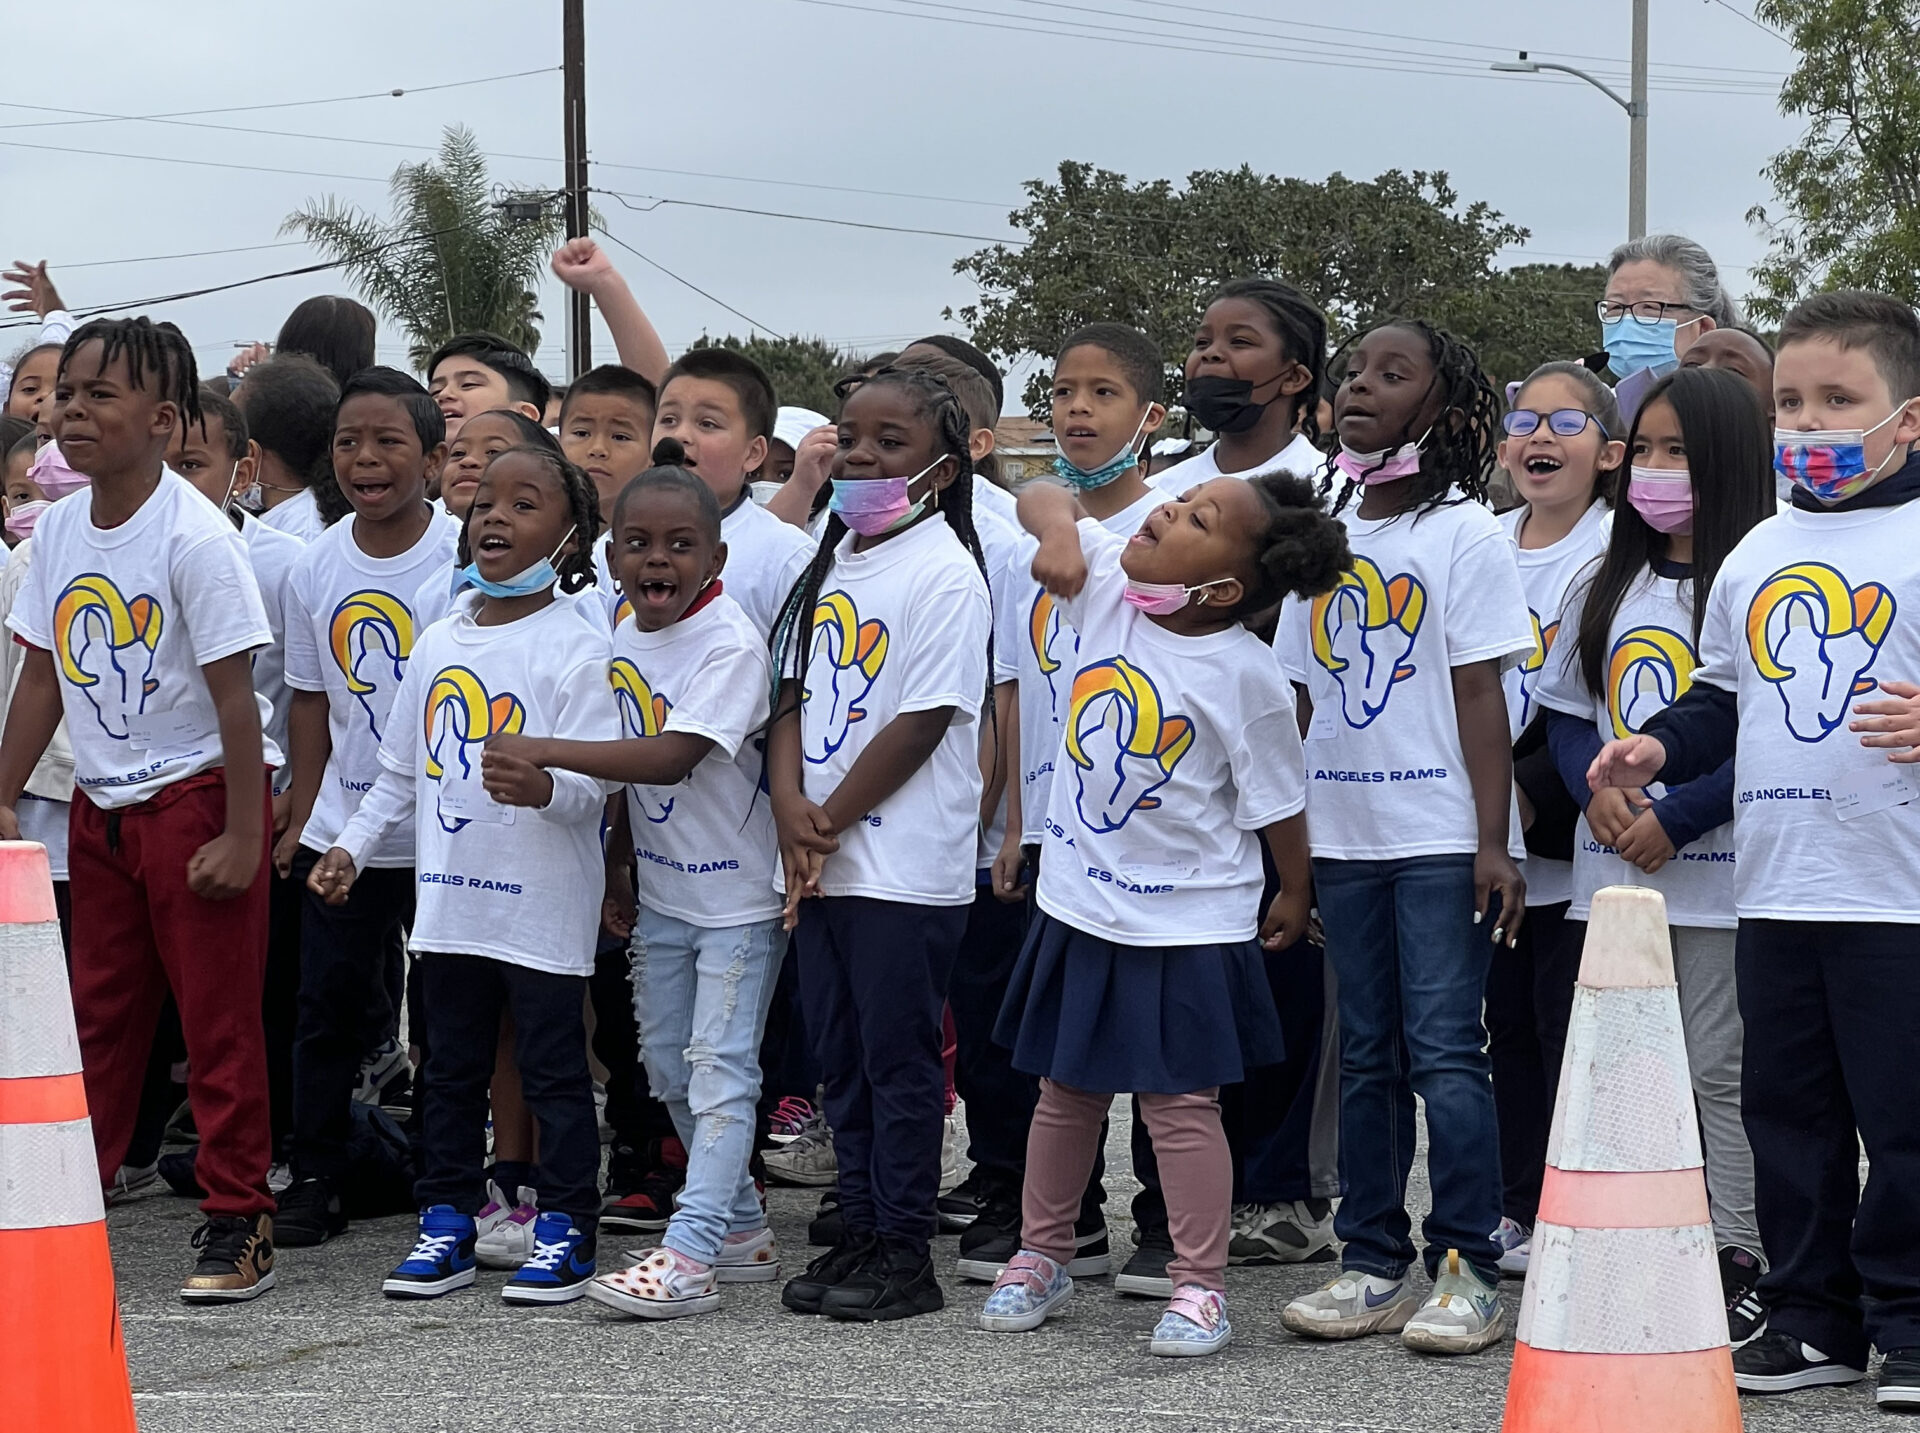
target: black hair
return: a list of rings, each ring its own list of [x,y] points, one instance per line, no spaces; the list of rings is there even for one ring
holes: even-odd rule
[[[1265,309],[1288,357],[1306,366],[1311,380],[1299,392],[1289,397],[1290,421],[1311,443],[1319,438],[1316,412],[1322,382],[1328,372],[1326,319],[1321,309],[1291,284],[1267,278],[1240,278],[1223,283],[1208,300],[1208,307],[1223,300],[1245,299]]]
[[[1422,514],[1458,501],[1486,502],[1489,478],[1495,466],[1504,405],[1482,371],[1474,351],[1457,337],[1418,318],[1393,318],[1368,330],[1400,329],[1422,337],[1435,373],[1433,389],[1441,401],[1433,426],[1420,443],[1420,469],[1408,482],[1406,510]],[[1338,515],[1359,485],[1359,479],[1348,477],[1331,509]],[[1331,486],[1331,469],[1324,485]],[[1362,332],[1351,343],[1367,336]]]
[[[200,425],[203,439],[207,437],[206,427],[208,418],[221,423],[229,458],[237,462],[246,456],[250,437],[246,418],[228,395],[208,386],[203,386],[199,395],[201,411]]]
[[[652,382],[634,370],[618,364],[606,364],[592,369],[572,381],[566,389],[560,411],[560,420],[563,426],[568,412],[576,398],[599,394],[623,397],[645,406],[650,415],[657,410],[658,390]]]
[[[276,340],[275,352],[308,355],[329,371],[340,385],[375,362],[377,326],[374,314],[363,305],[345,296],[325,295],[306,299],[294,308],[283,323]]]
[[[31,421],[15,417],[0,415],[0,462],[10,459],[15,449],[23,443],[32,443],[37,437],[37,426]]]
[[[526,455],[541,463],[553,474],[569,505],[575,549],[556,560],[560,592],[570,595],[581,591],[597,582],[592,549],[599,529],[600,515],[596,491],[584,471],[567,460],[556,448],[529,444],[517,444],[494,457],[494,462],[511,454]],[[471,508],[461,524],[457,550],[457,567],[465,568],[472,560],[468,536],[473,513]]]
[[[1275,471],[1248,480],[1268,519],[1265,531],[1251,537],[1256,578],[1229,616],[1241,620],[1253,619],[1271,611],[1288,595],[1311,598],[1331,591],[1354,563],[1344,526],[1327,512],[1313,480]]]
[[[1746,381],[1729,370],[1681,367],[1655,383],[1643,397],[1627,440],[1629,455],[1645,414],[1663,399],[1676,414],[1687,451],[1687,468],[1694,494],[1692,561],[1687,591],[1692,623],[1691,643],[1697,652],[1707,597],[1723,561],[1750,529],[1776,511],[1771,434],[1761,400]],[[1578,652],[1580,673],[1590,693],[1605,695],[1612,623],[1623,598],[1654,561],[1664,558],[1669,549],[1667,536],[1651,527],[1629,501],[1617,504],[1607,551],[1585,570]]]
[[[987,565],[973,519],[970,448],[971,421],[961,401],[947,383],[928,368],[916,367],[886,367],[870,377],[862,387],[883,385],[901,388],[914,403],[916,414],[928,421],[934,435],[936,449],[956,462],[956,478],[935,500],[936,507],[987,579]],[[803,676],[811,653],[815,605],[840,543],[849,530],[837,513],[830,516],[816,553],[783,602],[770,637],[773,676],[770,697],[770,722],[780,716],[779,691],[788,653],[795,654],[795,670]],[[986,713],[989,721],[994,713],[993,636],[990,623],[987,648]]]
[[[952,335],[936,334],[917,339],[908,348],[924,345],[933,347],[966,365],[986,380],[992,390],[996,417],[1005,404],[1004,377],[986,353],[971,343]]]
[[[1081,327],[1070,334],[1058,350],[1056,364],[1073,350],[1082,347],[1097,348],[1115,360],[1122,374],[1142,403],[1149,404],[1164,402],[1166,387],[1165,365],[1160,351],[1145,334],[1130,325],[1108,322],[1095,322]]]
[[[723,517],[717,498],[710,487],[693,472],[680,465],[685,450],[671,438],[662,441],[655,453],[655,464],[629,481],[615,499],[609,525],[616,530],[621,516],[629,502],[650,491],[668,491],[687,497],[695,504],[703,531],[717,544],[720,540]]]
[[[120,319],[93,319],[83,324],[70,335],[62,349],[57,374],[63,375],[79,350],[90,342],[99,341],[103,347],[98,374],[118,355],[125,354],[131,386],[145,391],[147,375],[153,375],[158,401],[171,402],[179,409],[181,424],[200,419],[200,388],[193,352],[181,330],[168,321],[156,323],[143,316]]]
[[[423,453],[429,454],[447,439],[445,418],[429,393],[416,379],[391,367],[373,366],[362,370],[342,385],[335,413],[336,428],[339,413],[352,398],[368,394],[396,398],[409,415],[420,441]]]
[[[235,403],[245,417],[250,437],[309,488],[322,489],[333,486],[331,460],[332,433],[340,396],[340,386],[328,370],[306,355],[281,354],[249,367],[235,395]]]
[[[501,417],[509,419],[519,436],[515,446],[528,446],[541,448],[553,453],[564,455],[562,447],[552,433],[540,424],[515,409],[500,408],[486,410],[467,419],[467,424],[484,417]]]
[[[435,370],[447,357],[470,356],[505,379],[511,401],[528,403],[544,414],[551,392],[550,382],[524,351],[502,336],[485,330],[455,335],[436,350],[429,358],[424,370],[430,383]]]
[[[1514,391],[1514,407],[1532,384],[1547,378],[1560,377],[1569,381],[1581,392],[1584,410],[1597,422],[1603,442],[1625,438],[1617,399],[1612,389],[1582,363],[1557,359],[1538,366]],[[1613,468],[1596,468],[1593,496],[1603,499],[1611,507],[1615,501],[1620,475],[1626,464],[1625,457]]]
[[[966,410],[971,430],[994,430],[998,419],[998,408],[991,387],[977,370],[962,361],[940,353],[902,356],[894,366],[901,369],[918,369],[932,374],[948,386]],[[977,462],[970,462],[971,471],[1000,487],[1005,487],[996,455],[991,450]]]
[[[20,371],[31,358],[40,353],[51,352],[58,354],[62,351],[62,345],[57,343],[39,343],[26,348],[12,362],[8,383],[6,398],[10,400],[14,388],[18,382]]]
[[[1864,290],[1841,290],[1809,296],[1787,313],[1778,335],[1778,347],[1815,338],[1827,338],[1843,349],[1866,349],[1896,403],[1920,396],[1920,317],[1903,301],[1881,293]]]
[[[748,356],[735,350],[717,347],[691,349],[670,365],[659,385],[658,393],[662,398],[675,378],[685,377],[720,382],[733,390],[739,401],[750,438],[759,437],[771,440],[776,420],[778,403],[774,389],[764,370]]]

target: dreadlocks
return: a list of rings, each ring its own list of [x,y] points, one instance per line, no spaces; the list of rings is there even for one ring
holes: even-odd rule
[[[56,377],[63,375],[79,350],[90,342],[99,341],[103,347],[96,375],[121,354],[125,354],[131,386],[145,391],[147,375],[153,374],[159,400],[175,404],[181,415],[182,431],[187,423],[202,423],[197,370],[190,345],[180,330],[169,322],[154,323],[144,316],[122,319],[93,319],[73,331],[61,351]]]

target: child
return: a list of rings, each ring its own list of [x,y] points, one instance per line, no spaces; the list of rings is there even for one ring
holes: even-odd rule
[[[39,516],[51,503],[47,493],[30,475],[40,446],[34,425],[22,419],[0,418],[0,463],[3,467],[5,508],[5,545],[13,549],[26,540]]]
[[[628,483],[651,465],[652,433],[658,408],[654,384],[630,369],[616,365],[604,365],[589,371],[571,384],[562,405],[559,429],[560,442],[570,461],[583,468],[595,486],[602,514],[609,514]],[[627,610],[611,569],[607,543],[596,533],[592,540],[597,589],[607,608],[609,629],[616,626]]]
[[[661,383],[670,361],[653,325],[631,293],[630,288],[599,245],[592,238],[578,237],[567,240],[552,256],[549,267],[569,289],[589,295],[613,339],[620,364],[654,384]]]
[[[1161,507],[1127,540],[1102,527],[1060,490],[1036,483],[1020,497],[1021,520],[1040,541],[1033,568],[1080,634],[1061,756],[1046,818],[1036,920],[1011,983],[999,1033],[1019,1068],[1043,1078],[1029,1141],[1020,1252],[1000,1276],[980,1318],[988,1331],[1034,1329],[1071,1294],[1072,1232],[1113,1091],[1138,1090],[1165,1184],[1175,1251],[1172,1298],[1152,1334],[1152,1354],[1201,1356],[1221,1350],[1232,1336],[1222,1291],[1231,1229],[1232,1163],[1219,1113],[1218,1089],[1281,1057],[1283,1040],[1254,933],[1276,951],[1305,935],[1311,902],[1299,737],[1284,679],[1262,642],[1245,628],[1291,592],[1306,597],[1333,587],[1349,559],[1345,540],[1305,481],[1275,475],[1248,482],[1220,477]],[[1261,919],[1262,840],[1280,873],[1280,891]]]
[[[764,506],[773,498],[793,474],[800,450],[810,434],[830,434],[834,424],[827,416],[807,408],[783,405],[777,411],[774,432],[769,444],[769,452],[752,487],[753,499]]]
[[[1565,646],[1556,646],[1536,695],[1550,709],[1548,738],[1571,791],[1589,798],[1575,844],[1572,919],[1585,921],[1595,889],[1612,885],[1647,885],[1664,895],[1694,1090],[1705,1144],[1707,1179],[1733,1347],[1740,1348],[1757,1333],[1764,1316],[1748,1301],[1763,1267],[1753,1209],[1753,1160],[1740,1117],[1741,1024],[1735,996],[1733,769],[1730,761],[1698,780],[1646,793],[1590,792],[1584,775],[1604,742],[1635,731],[1692,685],[1709,592],[1726,558],[1748,531],[1774,511],[1766,418],[1750,388],[1732,373],[1687,368],[1656,382],[1640,404],[1628,442],[1631,477],[1603,559],[1576,583],[1560,622]]]
[[[1775,365],[1775,468],[1795,481],[1793,507],[1756,525],[1719,569],[1700,625],[1701,662],[1689,691],[1636,734],[1606,745],[1588,775],[1593,791],[1698,780],[1734,756],[1736,975],[1744,1037],[1741,1113],[1754,1158],[1758,1222],[1770,1263],[1758,1286],[1767,1328],[1734,1355],[1735,1380],[1744,1392],[1783,1392],[1863,1378],[1871,1341],[1883,1354],[1876,1400],[1885,1408],[1920,1407],[1920,1225],[1912,1216],[1911,1191],[1920,1179],[1920,1121],[1912,1096],[1912,1037],[1920,1018],[1913,892],[1920,887],[1920,812],[1906,770],[1920,744],[1914,713],[1920,649],[1909,614],[1920,607],[1920,465],[1912,457],[1920,432],[1920,322],[1900,299],[1847,290],[1805,299],[1784,320]],[[1864,1195],[1857,1194],[1862,1145],[1870,1166]]]
[[[518,410],[502,408],[471,416],[461,427],[461,436],[449,442],[446,463],[442,466],[438,504],[455,523],[464,523],[485,469],[496,456],[512,447],[523,445],[538,447],[560,456],[562,450],[552,434]],[[420,630],[451,612],[456,596],[458,563],[450,552],[443,567],[426,576],[414,598],[414,612]]]
[[[782,1303],[798,1311],[860,1321],[904,1318],[943,1307],[927,1250],[935,1228],[944,1107],[942,997],[972,897],[982,779],[973,722],[988,694],[992,627],[984,560],[973,528],[967,415],[949,387],[929,374],[894,369],[875,375],[845,400],[830,521],[817,556],[784,604],[772,646],[783,674],[768,745],[768,774],[782,858],[788,926],[796,925],[804,1015],[823,1068],[827,1119],[834,1132],[843,1222],[842,1240],[783,1290]]]
[[[277,870],[305,882],[314,861],[329,849],[381,771],[378,752],[421,622],[410,604],[429,572],[443,571],[457,545],[460,526],[426,501],[426,483],[442,466],[446,450],[441,411],[413,378],[376,366],[354,376],[339,401],[333,446],[335,483],[353,505],[353,516],[324,531],[302,554],[289,577],[286,607],[286,682],[294,693],[289,720],[292,774],[290,824],[274,851]],[[344,904],[307,896],[303,913],[302,960],[294,1067],[293,1183],[279,1201],[282,1242],[292,1248],[319,1244],[347,1229],[338,1187],[346,1172],[350,1102],[362,1058],[398,1028],[400,945],[415,908],[414,832],[404,817],[380,840],[356,852],[359,877]]]
[[[1549,1126],[1580,955],[1579,935],[1562,928],[1573,890],[1572,829],[1579,808],[1569,803],[1546,743],[1536,695],[1560,632],[1559,616],[1576,573],[1605,548],[1615,476],[1624,458],[1618,409],[1610,389],[1581,364],[1543,364],[1513,394],[1513,410],[1505,414],[1498,459],[1522,503],[1499,518],[1515,550],[1536,642],[1531,655],[1502,674],[1515,750],[1514,774],[1519,822],[1533,848],[1522,865],[1527,885],[1527,918],[1517,945],[1496,947],[1488,977],[1486,1012],[1501,1148],[1504,1214],[1496,1233],[1502,1273],[1525,1274],[1541,1187]]]
[[[331,523],[328,514],[340,515],[335,505],[346,501],[333,479],[331,454],[335,413],[340,399],[340,387],[327,369],[303,355],[281,355],[252,366],[232,397],[247,423],[250,439],[260,446],[256,475],[263,524],[311,542]]]
[[[46,400],[52,392],[63,347],[60,343],[46,342],[32,347],[15,363],[9,380],[4,408],[4,416],[26,419],[29,423],[36,421]]]
[[[1498,401],[1470,351],[1451,336],[1411,319],[1370,330],[1351,348],[1335,403],[1341,511],[1358,488],[1361,501],[1345,519],[1355,564],[1331,595],[1285,609],[1275,644],[1302,700],[1316,897],[1338,986],[1342,1078],[1341,1163],[1348,1187],[1336,1217],[1343,1269],[1325,1288],[1289,1303],[1282,1321],[1292,1332],[1336,1340],[1398,1329],[1409,1347],[1437,1353],[1475,1353],[1504,1334],[1493,1231],[1501,1219],[1497,1134],[1481,1008],[1491,950],[1483,917],[1493,908],[1493,940],[1516,938],[1524,913],[1518,842],[1510,848],[1511,750],[1499,674],[1535,647],[1512,545],[1479,500],[1494,462]],[[1417,1095],[1425,1100],[1433,1205],[1424,1227],[1426,1269],[1435,1282],[1424,1303],[1407,1277],[1415,1253],[1405,1203]]]
[[[261,716],[250,680],[250,654],[272,640],[243,548],[230,526],[162,463],[177,424],[199,421],[193,352],[175,327],[137,319],[89,321],[62,350],[55,391],[61,453],[90,479],[91,495],[54,506],[35,530],[34,563],[7,622],[27,648],[0,748],[0,839],[20,839],[16,809],[25,783],[64,714],[83,800],[73,802],[68,871],[87,896],[74,907],[71,977],[86,1089],[103,1185],[118,1171],[131,1134],[156,1016],[170,987],[186,1037],[206,1221],[194,1238],[199,1260],[180,1293],[189,1302],[249,1301],[273,1287],[273,1225],[266,1176],[270,1151],[263,1043],[258,1015],[267,936],[268,769],[280,756],[261,736]]]
[[[477,332],[454,336],[433,353],[425,366],[429,391],[444,418],[448,442],[457,439],[461,426],[468,417],[497,408],[512,408],[539,424],[543,419],[551,386],[524,351],[495,333]]]
[[[541,1130],[544,1206],[534,1227],[532,1254],[501,1290],[507,1303],[554,1304],[578,1300],[595,1271],[599,1146],[582,1014],[599,916],[601,782],[481,753],[495,734],[527,731],[590,743],[611,739],[619,730],[608,676],[609,642],[603,627],[552,589],[579,590],[592,580],[585,534],[598,526],[596,499],[582,472],[544,449],[512,448],[489,464],[459,540],[464,574],[477,590],[419,638],[381,741],[379,778],[308,879],[311,891],[334,906],[346,900],[361,862],[404,820],[415,826],[421,892],[409,942],[418,964],[427,1057],[418,1242],[381,1286],[390,1298],[428,1299],[474,1283],[477,1214],[483,1202],[487,1095],[503,1013],[512,1014],[517,1067]]]

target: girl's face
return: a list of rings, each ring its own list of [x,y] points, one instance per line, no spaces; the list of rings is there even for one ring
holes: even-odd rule
[[[1290,357],[1267,309],[1251,298],[1221,298],[1209,306],[1195,332],[1184,372],[1188,380],[1203,375],[1248,381],[1254,386],[1253,401],[1270,402],[1283,393],[1299,392],[1307,380],[1306,367]],[[1299,380],[1290,387],[1276,380],[1292,376]]]
[[[1254,535],[1264,531],[1267,519],[1252,486],[1237,477],[1217,477],[1154,509],[1122,551],[1121,568],[1136,582],[1206,587],[1192,596],[1197,604],[1225,609],[1239,604],[1252,571]]]
[[[577,525],[568,496],[552,465],[528,453],[510,453],[499,458],[487,466],[473,496],[467,527],[469,552],[483,576],[492,581],[507,581],[547,557],[557,562],[585,538],[572,530]]]
[[[1664,397],[1640,410],[1633,438],[1630,461],[1633,466],[1683,472],[1689,471],[1685,441],[1676,412]]]
[[[920,478],[908,493],[916,501],[928,492],[947,488],[957,475],[958,463],[940,460],[948,456],[941,447],[930,415],[918,411],[908,391],[900,384],[868,383],[855,390],[845,401],[838,422],[838,450],[830,471],[835,480],[865,480],[881,478]],[[932,472],[925,471],[938,462]]]
[[[5,482],[4,493],[6,510],[10,512],[27,502],[47,501],[45,492],[27,477],[32,461],[32,454],[22,453],[7,459],[5,463]]]
[[[1389,326],[1372,330],[1351,347],[1334,404],[1335,429],[1341,442],[1356,453],[1371,453],[1393,449],[1422,438],[1440,417],[1443,398],[1438,389],[1437,374],[1425,336],[1413,330]]]
[[[458,516],[465,516],[471,507],[483,472],[495,457],[520,441],[520,432],[509,417],[497,412],[488,412],[467,420],[449,447],[448,458],[442,473],[442,497],[449,511]]]
[[[1539,420],[1531,435],[1505,437],[1498,446],[1498,460],[1512,479],[1522,500],[1538,508],[1591,503],[1600,470],[1618,467],[1625,445],[1618,440],[1607,441],[1591,414],[1578,382],[1562,374],[1551,374],[1526,385],[1515,398],[1514,410],[1533,412]],[[1546,417],[1552,413],[1568,409],[1589,413],[1589,421],[1579,434],[1569,437],[1554,433]]]
[[[24,359],[14,375],[5,408],[5,415],[32,421],[37,419],[43,405],[52,393],[60,352],[58,348],[50,347],[33,352]]]

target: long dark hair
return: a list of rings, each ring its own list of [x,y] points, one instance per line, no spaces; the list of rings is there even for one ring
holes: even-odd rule
[[[294,308],[283,323],[276,340],[275,352],[308,355],[330,372],[343,387],[356,373],[375,364],[377,328],[374,313],[353,299],[336,295],[323,295],[304,300]]]
[[[1667,401],[1676,415],[1685,445],[1694,503],[1691,575],[1685,588],[1691,612],[1691,643],[1697,652],[1707,595],[1723,561],[1750,529],[1775,511],[1771,437],[1765,412],[1750,385],[1730,371],[1700,367],[1679,369],[1656,383],[1643,398],[1627,440],[1629,465],[1642,418],[1657,403]],[[1668,536],[1651,527],[1629,500],[1616,504],[1609,547],[1585,575],[1578,655],[1582,679],[1591,693],[1604,693],[1612,624],[1625,595],[1654,561],[1664,559],[1669,549]]]

